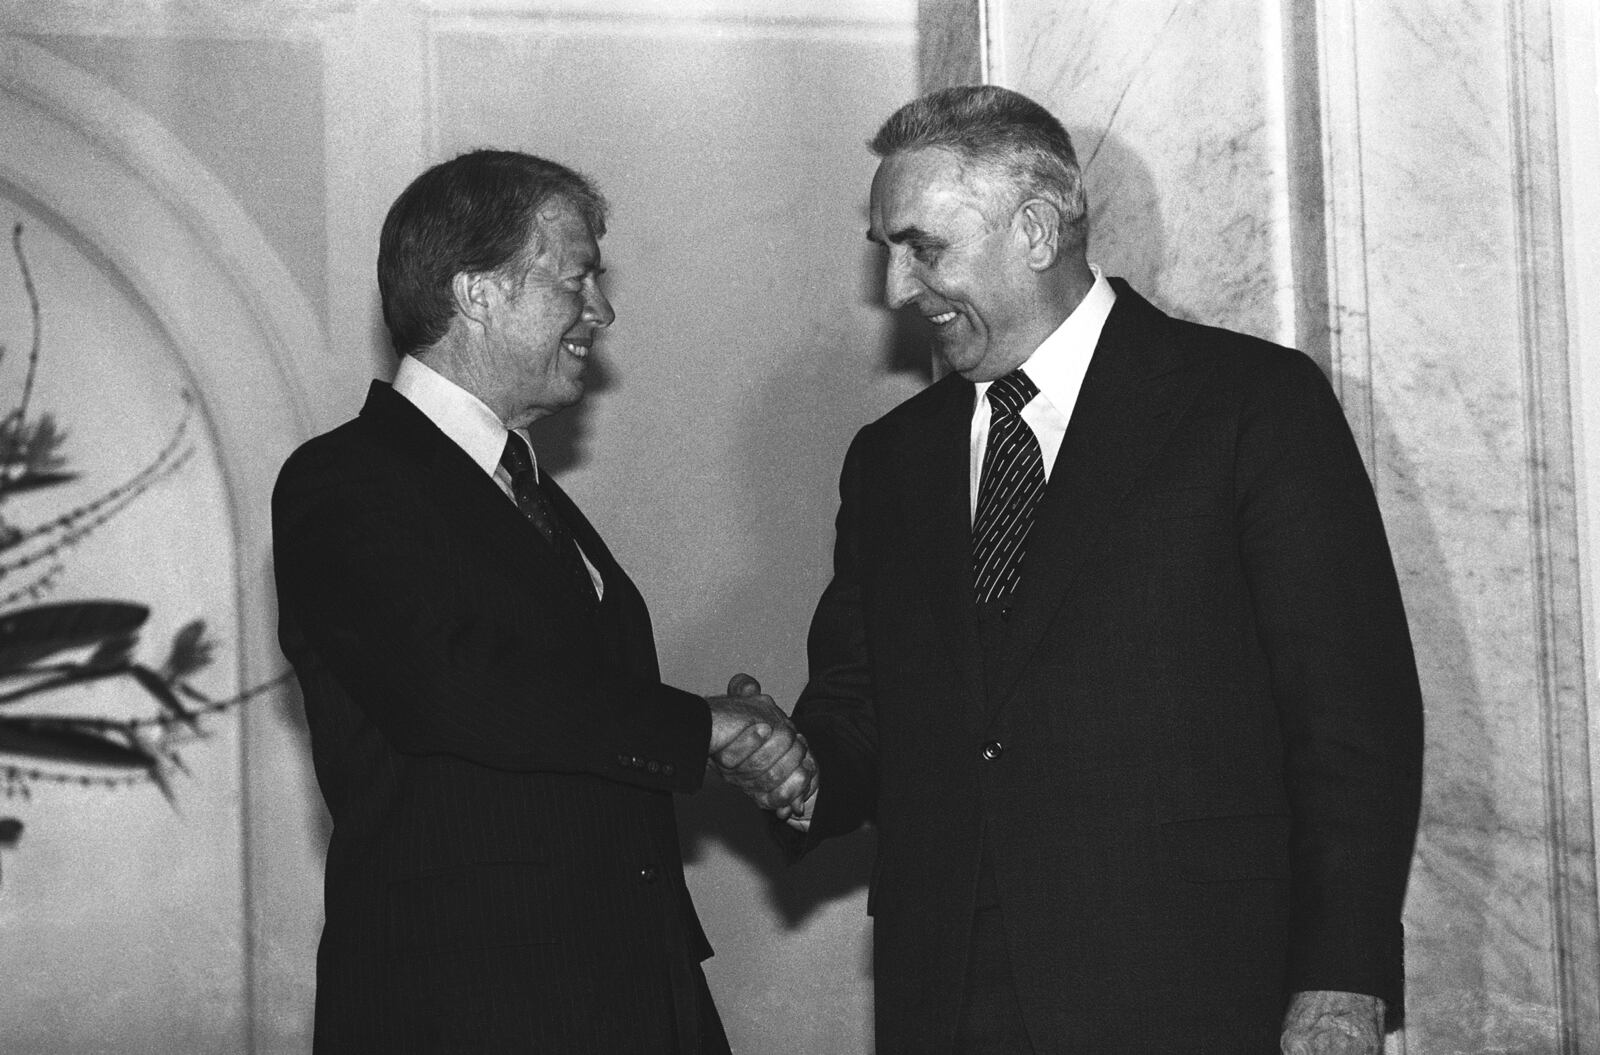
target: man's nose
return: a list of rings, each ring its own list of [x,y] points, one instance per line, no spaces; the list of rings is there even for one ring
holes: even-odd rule
[[[891,253],[886,265],[885,286],[885,298],[887,306],[891,309],[899,309],[911,301],[917,294],[919,285],[912,275],[910,265],[898,253]]]
[[[598,327],[607,327],[615,320],[615,313],[608,299],[603,292],[596,286],[586,300],[584,316]]]

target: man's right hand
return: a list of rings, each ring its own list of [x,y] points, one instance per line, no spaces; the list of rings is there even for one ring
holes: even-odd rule
[[[815,789],[816,765],[803,738],[771,697],[760,693],[759,683],[747,674],[736,674],[730,681],[727,695],[706,697],[713,718],[709,755],[724,779],[744,791],[763,808],[776,810],[781,818],[788,819]]]

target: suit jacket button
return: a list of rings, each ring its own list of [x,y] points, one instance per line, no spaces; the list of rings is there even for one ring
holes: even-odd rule
[[[988,761],[995,761],[1001,756],[1004,750],[1003,744],[998,741],[989,741],[982,746],[980,754],[983,760]]]
[[[638,873],[638,877],[641,882],[647,884],[653,884],[659,879],[659,869],[652,865],[648,865],[641,868]]]

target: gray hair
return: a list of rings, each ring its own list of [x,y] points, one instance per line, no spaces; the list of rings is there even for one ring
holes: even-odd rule
[[[880,159],[912,150],[937,147],[952,151],[962,162],[1011,190],[1010,209],[1029,197],[1038,197],[1058,209],[1063,234],[1073,243],[1082,244],[1087,238],[1087,204],[1081,173],[1069,135],[1057,119],[1037,103],[1019,93],[993,85],[972,85],[940,89],[907,103],[887,119],[868,145]]]

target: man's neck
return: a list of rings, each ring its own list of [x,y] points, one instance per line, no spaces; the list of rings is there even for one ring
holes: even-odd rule
[[[498,397],[498,388],[481,364],[481,357],[474,355],[452,330],[432,346],[409,354],[442,377],[474,396],[492,410],[502,422],[506,421],[509,410]]]
[[[1081,250],[1066,256],[1047,273],[1041,283],[1042,298],[1045,305],[1044,317],[1051,320],[1039,340],[1041,341],[1057,328],[1078,306],[1094,285],[1096,277]]]

